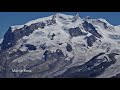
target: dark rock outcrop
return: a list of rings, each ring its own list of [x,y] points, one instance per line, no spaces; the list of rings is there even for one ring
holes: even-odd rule
[[[86,34],[82,32],[79,27],[75,27],[77,28],[71,28],[69,29],[69,33],[71,37],[76,37],[81,35],[85,35]]]
[[[102,58],[98,59],[98,57],[105,54],[106,53],[102,53],[98,54],[97,56],[95,56],[87,62],[84,64],[79,66],[75,66],[70,68],[64,73],[61,75],[55,77],[58,78],[93,78],[98,76],[102,74],[106,68],[107,68],[113,64],[115,64],[115,60],[112,59],[112,60],[107,60],[109,59],[105,56]],[[114,57],[113,58],[115,59],[115,55],[119,55],[118,54],[114,54]],[[111,55],[113,55],[112,52]],[[110,59],[110,57],[108,58]]]
[[[1,50],[5,50],[8,49],[16,44],[16,42],[24,36],[28,36],[35,30],[39,28],[43,29],[46,25],[51,25],[56,23],[54,19],[46,21],[46,23],[42,22],[34,23],[29,26],[25,25],[23,25],[25,26],[19,29],[17,29],[12,32],[12,27],[10,27],[6,33],[5,32],[3,43],[1,45]]]
[[[110,78],[120,78],[120,73],[116,75]]]
[[[83,24],[82,24],[84,28],[87,32],[89,32],[95,36],[99,38],[103,37],[102,36],[102,35],[98,33],[94,26],[90,23],[89,23],[86,21],[85,20]]]
[[[14,32],[13,34],[11,28],[12,30],[11,26],[6,33],[5,33],[3,42],[2,42],[1,46],[1,50],[5,50],[13,46],[14,44],[15,46],[15,39],[14,41],[15,36],[14,38]]]
[[[37,49],[36,46],[28,44],[24,45],[29,49],[27,50],[36,50]]]
[[[100,20],[97,20],[98,23],[102,24],[103,28],[106,29],[108,28],[107,24],[104,22]]]
[[[52,36],[51,40],[53,40],[55,35],[54,33],[50,36]]]
[[[12,28],[10,27],[8,31],[5,33],[3,43],[1,45],[1,49],[4,50],[9,49],[9,48],[14,46],[17,42],[18,40],[24,36],[28,36],[36,29],[35,25],[27,26],[25,25],[24,27],[20,29],[14,30],[14,32],[12,32]]]
[[[71,45],[68,43],[67,44],[66,48],[68,52],[71,52],[73,50]]]
[[[93,44],[97,39],[94,35],[90,35],[92,36],[87,37],[87,42],[88,46],[91,46],[89,47],[93,46]]]
[[[47,48],[46,43],[42,44],[41,43],[40,48],[44,49],[43,50]]]
[[[47,49],[44,53],[44,58],[47,62],[47,60],[51,60],[55,59],[60,60],[64,57],[64,55],[62,51],[63,50],[57,49],[56,52],[52,52],[48,50]]]

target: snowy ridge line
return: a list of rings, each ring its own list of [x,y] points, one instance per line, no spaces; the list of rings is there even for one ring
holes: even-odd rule
[[[82,19],[80,18],[79,14],[73,15],[67,15],[59,13],[57,13],[57,14],[42,18],[37,19],[26,23],[27,24],[19,25],[11,26],[13,32],[12,33],[10,28],[6,34],[5,34],[3,42],[1,45],[2,56],[0,55],[1,60],[3,60],[3,65],[5,60],[10,60],[10,64],[9,62],[6,63],[10,69],[13,68],[23,68],[32,69],[33,73],[33,75],[29,74],[25,74],[24,78],[28,75],[28,77],[34,77],[34,73],[36,78],[37,77],[52,77],[56,76],[60,74],[66,75],[74,77],[81,74],[81,77],[84,73],[87,77],[98,77],[95,75],[99,74],[100,76],[101,72],[105,72],[99,77],[106,77],[107,75],[112,76],[118,74],[119,71],[120,73],[120,69],[115,67],[120,66],[120,55],[118,55],[120,52],[120,26],[113,26],[110,24],[104,19],[92,19],[89,17]],[[10,75],[8,72],[8,77],[20,77],[19,74],[14,75],[10,72]],[[63,74],[68,68],[72,68],[65,74]],[[23,29],[24,25],[25,25],[27,26]],[[119,56],[115,57],[115,54]],[[71,72],[75,72],[74,74]],[[16,31],[14,32],[15,29]],[[39,73],[36,72],[38,71]]]

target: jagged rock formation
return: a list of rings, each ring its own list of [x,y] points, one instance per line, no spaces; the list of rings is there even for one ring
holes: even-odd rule
[[[115,77],[119,77],[120,69],[119,71],[120,61],[120,45],[120,26],[114,26],[110,24],[104,19],[93,19],[89,17],[87,17],[83,19],[80,18],[79,14],[74,15],[76,16],[61,14],[62,13],[57,13],[57,14],[47,17],[46,17],[31,21],[23,25],[21,25],[11,26],[5,34],[2,42],[0,45],[0,78],[8,77],[13,78],[86,78],[84,77],[91,78],[99,78],[104,77],[108,78]]]

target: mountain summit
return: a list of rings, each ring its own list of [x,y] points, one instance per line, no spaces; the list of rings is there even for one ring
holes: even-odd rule
[[[20,25],[10,26],[8,30],[5,34],[2,42],[0,45],[0,63],[1,61],[0,68],[0,77],[2,78],[6,77],[15,78],[61,78],[67,77],[70,78],[76,78],[85,77],[90,78],[103,77],[107,78],[114,77],[119,77],[120,69],[119,71],[120,62],[119,57],[120,59],[120,26],[114,26],[110,24],[104,19],[98,18],[100,19],[93,19],[89,17],[82,19],[79,14],[73,15],[66,15],[61,13],[57,13],[57,14],[46,17],[33,20],[22,25]]]

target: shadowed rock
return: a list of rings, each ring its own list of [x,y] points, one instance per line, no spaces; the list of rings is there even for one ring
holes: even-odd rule
[[[82,24],[84,28],[87,32],[89,32],[96,37],[101,38],[102,36],[102,35],[98,33],[94,26],[90,23],[89,23],[86,21],[85,20],[83,24]]]
[[[97,39],[94,35],[90,35],[92,36],[87,37],[87,42],[88,46],[91,46],[89,47],[93,46],[93,44]]]
[[[71,45],[67,43],[67,44],[66,48],[68,52],[71,52],[73,50]]]
[[[81,35],[85,35],[86,34],[82,32],[79,27],[75,27],[77,28],[71,28],[69,29],[69,33],[71,37],[76,37]]]
[[[105,54],[106,53],[101,53],[99,54],[96,56],[95,56],[87,62],[84,64],[79,66],[75,66],[70,68],[64,73],[61,75],[54,77],[57,78],[91,78],[96,77],[102,74],[106,68],[107,68],[113,64],[115,64],[116,58],[115,60],[115,55],[119,55],[117,54],[109,54],[109,59],[112,59],[110,62],[106,57],[105,55],[103,58],[98,59],[98,57]],[[111,58],[112,57],[114,58]]]

